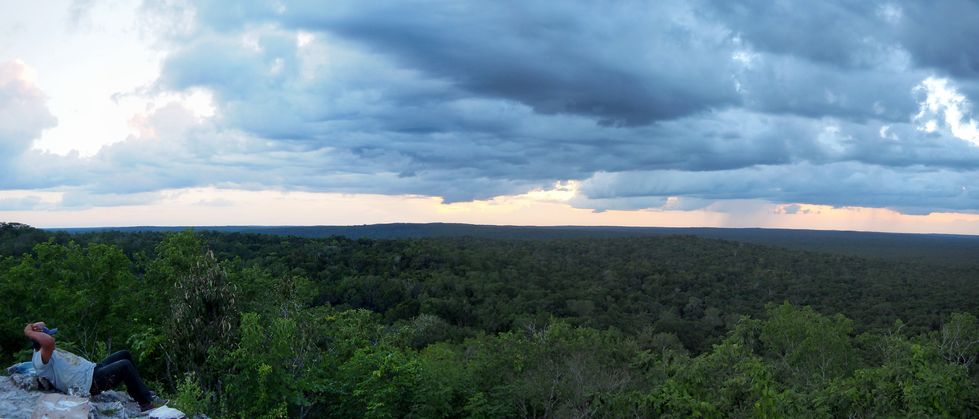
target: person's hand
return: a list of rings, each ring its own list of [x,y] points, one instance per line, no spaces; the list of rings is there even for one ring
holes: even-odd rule
[[[43,330],[46,325],[44,322],[37,322],[32,324],[32,329],[35,331],[39,332]]]

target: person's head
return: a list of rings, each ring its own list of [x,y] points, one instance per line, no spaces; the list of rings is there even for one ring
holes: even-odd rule
[[[32,343],[33,349],[34,351],[38,351],[41,349],[41,345],[35,340],[34,339],[30,339]],[[37,328],[33,324],[31,328],[36,331],[38,331]]]

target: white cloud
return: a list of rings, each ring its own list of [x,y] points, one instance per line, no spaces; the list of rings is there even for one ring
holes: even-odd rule
[[[39,86],[48,96],[47,105],[59,124],[47,130],[33,144],[39,150],[65,155],[74,150],[85,156],[92,156],[104,145],[125,140],[129,132],[128,121],[133,115],[142,111],[154,99],[127,93],[143,90],[157,78],[162,52],[153,47],[154,40],[140,32],[144,29],[137,20],[138,3],[82,0],[54,0],[45,2],[17,2],[5,4],[0,11],[0,27],[19,29],[0,35],[0,61],[18,59],[34,68]]]
[[[954,137],[979,145],[979,122],[971,117],[972,103],[952,85],[949,80],[944,78],[928,77],[915,88],[916,92],[923,93],[924,97],[920,104],[919,112],[915,116],[915,120],[919,122],[919,128],[927,132],[935,132],[938,128],[938,119],[944,123],[943,127],[949,131]]]
[[[877,11],[877,15],[883,19],[887,22],[891,24],[899,23],[903,16],[903,10],[898,4],[890,3],[878,5]]]
[[[47,104],[47,98],[34,84],[34,78],[33,71],[23,62],[15,60],[6,62],[0,62],[0,164],[4,164],[4,160],[14,159],[28,149],[45,129],[55,126],[57,121],[48,109]]]

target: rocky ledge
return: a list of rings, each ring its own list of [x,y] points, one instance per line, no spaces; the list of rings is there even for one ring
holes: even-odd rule
[[[149,418],[168,419],[185,418],[184,414],[175,409],[164,407],[148,412],[141,412],[136,402],[124,392],[116,391],[107,391],[91,398],[70,396],[55,392],[44,391],[26,386],[22,389],[23,377],[12,376],[0,376],[0,418],[11,419],[26,419],[47,417],[73,419],[108,419]]]

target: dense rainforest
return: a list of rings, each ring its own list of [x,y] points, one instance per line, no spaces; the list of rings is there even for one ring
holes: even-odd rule
[[[260,234],[314,238],[325,238],[333,236],[343,236],[355,239],[403,239],[457,237],[504,239],[616,238],[679,235],[702,237],[765,245],[798,250],[812,251],[889,260],[926,262],[948,266],[979,267],[979,236],[940,234],[922,234],[844,231],[751,228],[633,227],[597,226],[509,226],[444,223],[393,223],[384,224],[341,226],[218,226],[194,227],[195,231]],[[98,228],[63,228],[45,231],[60,233],[106,233],[181,232],[190,227],[102,227]]]
[[[220,232],[133,232],[51,233],[16,224],[0,224],[0,361],[27,360],[32,349],[21,333],[25,322],[42,320],[60,329],[58,345],[94,360],[122,347],[136,354],[143,376],[182,410],[224,417],[888,417],[979,416],[979,322],[979,270],[969,264],[932,263],[820,253],[689,236],[520,239],[449,237],[386,240],[341,237],[311,238]]]

